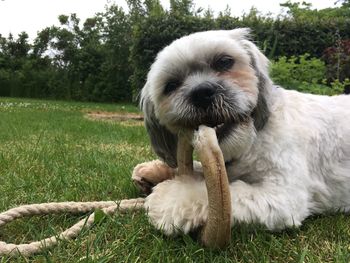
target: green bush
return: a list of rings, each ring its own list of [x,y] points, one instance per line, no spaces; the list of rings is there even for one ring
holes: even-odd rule
[[[350,39],[344,40],[339,39],[334,46],[328,48],[324,50],[323,58],[327,64],[327,80],[330,81],[337,79],[342,80],[342,81],[347,78],[350,78]]]
[[[300,56],[293,56],[289,58],[284,56],[275,61],[272,62],[270,70],[271,77],[275,83],[289,89],[294,89],[302,92],[315,94],[330,95],[340,94],[344,92],[344,87],[350,83],[348,79],[342,82],[337,79],[330,83],[330,86],[325,84],[327,83],[325,78],[326,74],[326,65],[321,59],[313,58],[308,54],[305,54]]]
[[[322,10],[314,10],[307,4],[292,3],[288,2],[283,5],[289,9],[288,15],[275,18],[267,15],[263,15],[253,8],[250,12],[239,17],[233,17],[228,9],[214,17],[210,11],[196,10],[191,0],[178,0],[170,1],[170,9],[165,11],[158,0],[127,0],[129,13],[114,4],[106,8],[105,12],[100,13],[82,23],[75,14],[59,16],[60,25],[46,28],[39,32],[34,42],[30,44],[27,33],[21,33],[16,40],[11,34],[7,39],[0,35],[0,96],[18,96],[108,102],[137,100],[139,93],[145,82],[148,70],[156,55],[160,50],[177,38],[199,31],[218,29],[232,29],[242,27],[252,28],[252,39],[270,59],[276,59],[272,71],[276,83],[295,89],[319,92],[315,85],[324,85],[323,78],[327,77],[327,84],[334,91],[344,84],[346,78],[350,78],[349,48],[350,42],[343,40],[350,39],[350,13],[348,5]],[[323,62],[312,57],[322,57],[327,65],[327,74]]]
[[[303,82],[312,83],[322,83],[325,76],[326,70],[325,64],[322,60],[315,58],[311,58],[309,54],[305,54],[300,56],[293,56],[289,58],[284,56],[273,62],[271,68],[271,76],[276,83],[293,87],[294,83],[299,83]]]

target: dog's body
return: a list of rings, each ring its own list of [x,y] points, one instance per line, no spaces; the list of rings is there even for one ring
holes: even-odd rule
[[[298,226],[307,216],[328,211],[350,212],[350,97],[345,95],[332,97],[305,94],[287,90],[274,86],[268,76],[268,62],[264,55],[247,39],[247,30],[239,29],[230,31],[213,31],[198,33],[185,37],[174,42],[159,54],[149,73],[147,83],[142,92],[142,106],[145,114],[146,124],[155,151],[166,163],[154,162],[142,164],[135,168],[133,177],[137,182],[146,181],[150,178],[159,177],[159,181],[151,180],[153,184],[174,177],[176,163],[176,135],[179,130],[196,128],[201,124],[215,126],[224,157],[229,178],[232,204],[232,223],[241,222],[251,222],[260,223],[272,230],[282,229],[289,226]],[[205,184],[201,177],[176,177],[158,184],[145,202],[152,222],[168,234],[178,231],[188,232],[203,224],[207,217],[207,200]],[[196,168],[200,173],[200,165]]]

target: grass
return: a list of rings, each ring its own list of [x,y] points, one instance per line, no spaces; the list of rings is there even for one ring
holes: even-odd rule
[[[131,105],[97,104],[0,98],[0,212],[21,204],[57,201],[114,200],[137,197],[138,193],[130,179],[132,169],[138,163],[155,158],[151,151],[145,129],[136,121],[121,122],[97,121],[86,118],[85,113],[93,111],[137,112],[137,108]],[[232,244],[226,250],[216,251],[203,248],[194,240],[188,236],[166,237],[152,227],[144,214],[139,212],[109,217],[91,230],[87,230],[72,241],[65,241],[53,248],[28,259],[4,257],[0,259],[0,263],[7,262],[350,262],[350,217],[340,214],[308,218],[300,229],[291,229],[277,233],[268,232],[262,226],[246,225],[235,226],[232,230]],[[14,222],[0,229],[0,239],[9,242],[27,242],[55,234],[77,221],[81,217],[68,215],[28,218]]]

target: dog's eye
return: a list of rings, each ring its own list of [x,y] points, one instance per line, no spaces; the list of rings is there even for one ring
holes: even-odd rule
[[[177,89],[181,84],[179,81],[173,80],[168,82],[167,82],[166,86],[165,84],[164,94],[167,94],[165,95],[169,94]]]
[[[222,55],[218,57],[213,61],[212,68],[215,70],[220,72],[229,70],[230,69],[231,69],[234,64],[234,59],[230,56],[226,55]]]

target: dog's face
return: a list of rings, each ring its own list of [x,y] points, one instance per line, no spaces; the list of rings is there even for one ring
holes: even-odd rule
[[[172,166],[176,166],[176,133],[182,129],[194,129],[202,124],[216,128],[217,134],[220,141],[228,139],[233,131],[242,127],[250,127],[259,130],[264,126],[268,115],[267,105],[264,95],[265,87],[269,81],[267,77],[268,62],[255,45],[246,39],[249,29],[237,29],[229,31],[212,31],[196,33],[176,40],[159,53],[148,75],[147,82],[142,92],[141,103],[145,116],[146,126],[151,138],[152,144],[157,154]]]

